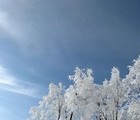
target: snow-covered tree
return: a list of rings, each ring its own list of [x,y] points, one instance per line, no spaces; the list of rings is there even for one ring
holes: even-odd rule
[[[64,89],[61,83],[58,86],[53,84],[52,82],[49,86],[49,91],[48,95],[43,97],[43,101],[42,99],[39,103],[39,106],[37,107],[33,107],[30,109],[30,113],[32,114],[30,118],[28,119],[31,120],[48,120],[46,119],[53,120],[60,120],[63,115],[64,109],[63,111],[64,103]]]
[[[140,120],[140,101],[134,101],[132,102],[131,103],[129,107],[128,112],[128,113],[131,118],[131,120]]]
[[[131,116],[133,112],[133,116],[134,114],[138,114],[137,113],[135,109],[132,113],[132,110],[136,104],[137,103],[139,103],[140,99],[140,56],[135,60],[133,60],[133,64],[134,62],[133,66],[129,66],[128,69],[129,67],[129,72],[127,76],[126,74],[126,78],[123,79],[123,87],[125,91],[125,100],[124,98],[125,103],[122,110],[123,111],[123,115],[126,116],[126,120],[137,120],[137,119]],[[140,113],[139,110],[138,112],[139,114]]]
[[[136,60],[132,61],[134,62],[134,65],[133,66],[129,66],[129,74],[127,75],[125,81],[124,79],[125,84],[125,88],[127,88],[127,89],[126,93],[127,97],[129,103],[134,100],[136,99],[140,99],[140,55]]]
[[[90,69],[84,70],[86,69],[79,69],[78,66],[75,70],[75,74],[70,76],[69,77],[70,80],[74,81],[74,85],[67,89],[67,91],[65,95],[66,103],[67,103],[67,107],[71,114],[72,112],[73,114],[73,118],[76,119],[80,119],[84,120],[86,117],[86,120],[90,120],[93,114],[93,96],[92,98],[93,94],[93,83],[92,70]]]
[[[113,68],[111,72],[111,76],[110,80],[105,80],[102,85],[96,84],[94,82],[92,69],[80,69],[77,67],[74,72],[76,74],[68,76],[70,77],[68,78],[73,81],[73,84],[71,85],[65,90],[62,84],[56,85],[52,83],[49,86],[49,91],[48,95],[43,97],[43,98],[39,103],[39,105],[30,109],[31,117],[27,120],[140,120],[140,57],[138,57],[134,62],[133,66],[129,66],[129,72],[127,76],[125,78],[121,79],[119,69],[114,67]]]
[[[104,83],[104,86],[98,86],[98,87],[95,91],[93,95],[94,101],[94,116],[95,116],[97,120],[106,120],[107,110],[107,98],[108,92],[107,87]]]
[[[120,73],[118,69],[114,67],[113,68],[111,74],[111,78],[109,82],[109,88],[110,92],[108,93],[111,93],[107,95],[109,95],[109,104],[111,105],[110,107],[110,111],[112,115],[111,119],[116,120],[118,120],[119,115],[118,117],[120,107],[122,107],[124,93],[122,81],[120,77]]]

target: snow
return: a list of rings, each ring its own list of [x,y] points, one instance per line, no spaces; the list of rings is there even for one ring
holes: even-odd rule
[[[40,101],[38,106],[34,107],[33,106],[30,110],[31,117],[27,120],[140,120],[140,57],[138,57],[134,62],[133,66],[129,66],[129,72],[127,76],[126,74],[126,77],[122,79],[120,77],[120,73],[118,68],[113,67],[111,73],[111,78],[108,80],[104,79],[103,85],[99,85],[95,83],[94,82],[93,71],[90,69],[81,69],[77,67],[76,67],[74,76],[70,74],[69,79],[73,81],[73,84],[68,87],[70,88],[65,89],[65,88],[62,84],[56,85],[52,83],[50,83],[49,87],[49,91],[48,95],[44,96],[42,100]]]

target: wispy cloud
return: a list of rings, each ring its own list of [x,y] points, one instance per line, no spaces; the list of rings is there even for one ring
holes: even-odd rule
[[[20,46],[20,48],[25,49],[27,46],[27,44],[32,43],[30,42],[32,41],[27,38],[29,37],[27,33],[31,31],[28,31],[28,29],[25,29],[25,26],[23,22],[15,18],[14,17],[11,13],[0,9],[0,27],[11,39],[8,40],[15,42],[16,44]],[[17,15],[18,17],[18,14]]]
[[[34,97],[38,98],[40,96],[38,95],[39,93],[38,89],[36,89],[35,85],[34,85],[31,83],[26,82],[19,80],[15,77],[12,75],[11,74],[8,69],[7,69],[0,65],[0,89],[6,90],[9,91],[23,95],[30,96],[30,97]]]
[[[19,38],[22,38],[24,35],[22,31],[13,23],[11,22],[9,14],[5,11],[0,10],[0,27],[7,33],[14,38],[11,40],[14,40],[20,43],[21,39]]]
[[[0,29],[5,32],[7,36],[9,36],[10,40],[9,38],[8,40],[13,42],[18,45],[20,50],[27,55],[33,54],[34,55],[36,55],[43,52],[42,49],[42,45],[39,38],[37,38],[36,34],[38,34],[32,25],[31,21],[26,22],[19,17],[17,17],[17,16],[21,15],[18,13],[15,15],[14,15],[8,11],[2,10],[0,8]],[[35,51],[36,54],[34,54],[35,53],[31,51]],[[15,17],[16,16],[16,19]]]

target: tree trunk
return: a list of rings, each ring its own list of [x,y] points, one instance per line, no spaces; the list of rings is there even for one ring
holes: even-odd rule
[[[61,115],[61,109],[59,107],[58,115],[58,119],[56,120],[59,120]]]
[[[70,120],[72,120],[73,115],[73,111],[70,116]]]
[[[115,115],[116,119],[117,120],[118,120],[118,110],[119,104],[119,100],[117,100],[116,107],[116,117]]]
[[[116,120],[118,120],[118,110],[116,110]]]
[[[112,114],[113,120],[115,120],[114,117],[114,110]]]

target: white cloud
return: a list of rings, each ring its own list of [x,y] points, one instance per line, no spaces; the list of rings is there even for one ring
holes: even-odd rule
[[[0,65],[0,89],[1,89],[9,91],[23,95],[29,96],[32,97],[36,97],[36,98],[40,97],[38,94],[39,92],[33,84],[27,82],[23,82],[23,81],[17,79],[17,78],[10,74],[9,70]]]
[[[7,69],[3,68],[5,67],[0,66],[0,84],[11,85],[12,86],[16,86],[17,85],[16,82],[15,78],[9,74],[8,75]]]
[[[12,24],[9,14],[7,12],[0,10],[0,28],[1,28],[12,37],[13,37],[12,41],[13,40],[20,43],[21,41],[21,40],[20,37],[21,39],[24,35],[23,36],[23,32],[21,32],[21,28],[20,30],[13,22]]]
[[[6,33],[7,37],[8,35],[10,39],[8,39],[8,40],[13,42],[18,45],[19,48],[18,49],[23,53],[25,53],[25,55],[37,55],[41,53],[43,53],[42,42],[41,44],[39,37],[38,39],[36,35],[37,33],[33,26],[31,25],[33,24],[28,24],[31,22],[29,21],[26,22],[19,17],[17,17],[21,14],[17,13],[16,15],[9,12],[10,11],[5,11],[0,9],[0,30],[1,30],[5,33]],[[27,17],[26,15],[25,17]]]

